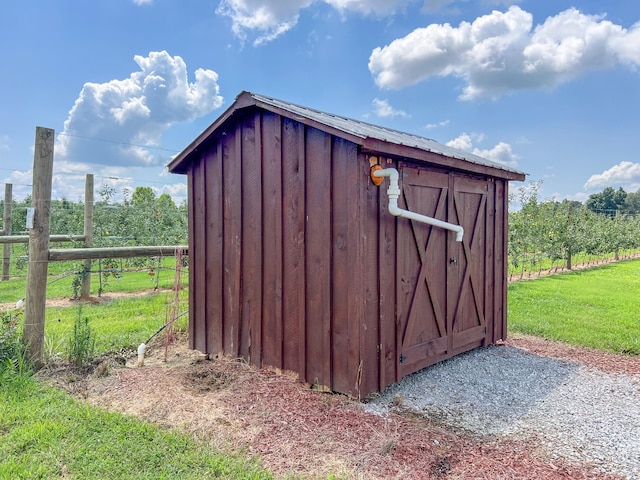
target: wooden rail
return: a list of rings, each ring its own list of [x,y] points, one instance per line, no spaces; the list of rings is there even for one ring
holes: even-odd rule
[[[10,244],[25,243],[29,243],[29,235],[15,235],[1,236],[0,234],[0,244]],[[48,240],[53,243],[58,242],[76,241],[83,242],[85,241],[85,235],[51,235]]]
[[[187,254],[187,246],[132,246],[130,247],[81,248],[59,249],[49,249],[48,261],[63,261],[93,259],[110,258],[126,258],[150,256],[175,256],[176,251],[179,247],[183,249],[183,254]]]

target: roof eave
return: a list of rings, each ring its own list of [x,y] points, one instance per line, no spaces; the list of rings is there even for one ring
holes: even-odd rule
[[[438,152],[430,151],[421,148],[387,142],[376,138],[367,137],[362,143],[361,149],[364,153],[379,154],[384,154],[392,156],[410,158],[453,169],[470,172],[507,180],[520,181],[525,181],[526,174],[513,169],[496,167],[489,165],[472,162],[466,159],[448,156]]]

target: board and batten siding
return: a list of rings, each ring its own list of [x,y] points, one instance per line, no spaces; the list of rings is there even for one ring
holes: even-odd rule
[[[361,141],[320,124],[262,108],[239,106],[223,116],[188,151],[188,161],[179,165],[188,176],[189,196],[190,308],[189,345],[205,353],[245,358],[258,367],[266,366],[296,373],[301,381],[360,398],[384,388],[412,372],[465,351],[506,338],[506,260],[509,173],[498,179],[495,169],[424,151],[368,139]],[[371,163],[400,170],[403,191],[399,206],[465,226],[465,242],[458,243],[450,232],[393,216],[388,212],[387,181],[378,188],[370,178]]]
[[[386,232],[381,252],[379,242],[380,228],[378,214],[385,215],[379,203],[379,189],[368,179],[369,163],[354,143],[273,113],[254,110],[203,147],[200,161],[191,162],[188,171],[188,185],[191,192],[189,238],[190,251],[195,253],[190,260],[190,346],[204,352],[246,357],[257,366],[270,366],[297,373],[302,381],[355,395],[360,391],[373,391],[396,380],[394,335],[393,254],[395,240],[393,231]],[[388,355],[380,359],[380,327],[387,329]],[[381,278],[386,276],[383,297],[380,288]],[[380,262],[388,270],[381,275]]]

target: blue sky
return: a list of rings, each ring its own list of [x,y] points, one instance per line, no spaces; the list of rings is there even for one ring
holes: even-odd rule
[[[640,190],[640,87],[640,2],[566,0],[224,0],[179,2],[168,0],[34,0],[25,2],[3,2],[0,12],[0,53],[4,66],[0,71],[0,183],[12,183],[14,196],[18,201],[31,191],[35,126],[52,127],[56,132],[53,197],[82,201],[85,174],[94,173],[97,190],[106,183],[121,193],[143,185],[182,201],[186,196],[186,178],[166,173],[166,164],[225,110],[242,89],[431,138],[525,171],[529,181],[542,182],[542,198],[583,200],[608,186],[634,192]]]

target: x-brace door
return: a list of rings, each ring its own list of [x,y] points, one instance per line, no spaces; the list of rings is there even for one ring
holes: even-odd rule
[[[398,263],[399,371],[401,376],[427,366],[447,356],[448,342],[447,309],[447,239],[450,232],[419,222],[398,218]],[[448,175],[404,166],[401,170],[402,195],[398,202],[402,208],[446,221],[449,204]]]
[[[453,191],[449,214],[450,222],[462,225],[465,233],[462,242],[456,242],[450,237],[449,242],[450,255],[448,269],[448,307],[449,339],[448,350],[454,354],[483,344],[487,333],[485,311],[487,292],[487,229],[489,184],[480,180],[462,176],[452,175]]]

